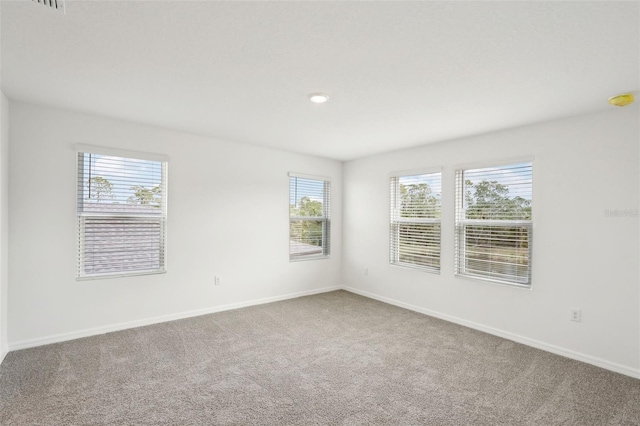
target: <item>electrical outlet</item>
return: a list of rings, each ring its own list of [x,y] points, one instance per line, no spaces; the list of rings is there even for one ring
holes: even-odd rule
[[[214,279],[214,284],[216,285],[220,285],[221,283],[220,277],[219,276],[215,276]]]
[[[570,317],[571,321],[580,322],[581,322],[581,310],[579,309],[573,309],[573,308],[569,311],[571,312],[571,316]]]
[[[368,275],[369,273],[368,267],[365,267],[364,270],[364,275]]]

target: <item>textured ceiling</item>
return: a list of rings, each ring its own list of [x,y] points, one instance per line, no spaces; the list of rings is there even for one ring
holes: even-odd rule
[[[299,2],[67,1],[67,15],[29,1],[2,1],[2,88],[8,98],[52,105],[225,139],[345,160],[385,151],[610,108],[605,99],[622,91],[639,90],[639,2],[596,2]],[[309,103],[307,94],[324,91],[332,98],[322,106]]]

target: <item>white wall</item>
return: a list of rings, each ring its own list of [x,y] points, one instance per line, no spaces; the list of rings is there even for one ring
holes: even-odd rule
[[[9,140],[9,101],[1,91],[0,94],[0,363],[9,350],[8,343],[8,326],[7,328],[8,304],[8,221],[9,217],[8,208],[8,198],[9,164],[8,158]]]
[[[6,257],[7,245],[3,243],[7,241],[7,234],[2,232],[2,226],[8,218],[2,214],[4,210],[7,206],[5,198],[6,194],[3,183],[7,181],[4,178],[8,172],[6,166],[6,157],[3,153],[3,149],[8,143],[8,137],[6,137],[8,130],[8,101],[0,89],[0,364],[8,351],[7,338],[7,287],[8,283],[4,278],[4,274],[8,271],[2,261],[3,257]],[[0,51],[0,88],[1,86],[1,60],[2,56]]]
[[[556,121],[375,156],[344,163],[343,283],[354,291],[406,306],[628,374],[640,377],[640,350],[638,217],[605,217],[605,209],[639,209],[638,107],[631,107]],[[533,256],[533,286],[530,290],[454,277],[454,200],[454,167],[470,163],[499,160],[534,155]],[[388,260],[389,172],[443,165],[442,271],[440,275],[390,265]],[[582,308],[583,321],[579,323],[569,321],[570,308]],[[369,276],[364,276],[363,267],[369,267]]]
[[[239,305],[249,301],[318,290],[339,284],[341,269],[342,164],[336,161],[228,142],[131,123],[12,101],[10,137],[10,262],[9,345],[14,349],[142,323],[151,319],[170,319],[184,313]],[[97,145],[169,155],[168,194],[168,274],[87,281],[76,281],[76,158],[73,145],[77,143]],[[330,259],[289,263],[288,257],[288,171],[332,177],[332,253]],[[222,285],[213,286],[213,275],[221,276]]]

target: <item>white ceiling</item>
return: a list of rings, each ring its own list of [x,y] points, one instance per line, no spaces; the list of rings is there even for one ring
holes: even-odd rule
[[[307,2],[67,1],[67,15],[28,0],[2,1],[2,89],[9,98],[79,110],[229,140],[345,160],[391,150],[610,108],[606,99],[616,93],[639,90],[639,2],[535,2]],[[307,94],[322,91],[331,97],[325,105],[310,104]]]

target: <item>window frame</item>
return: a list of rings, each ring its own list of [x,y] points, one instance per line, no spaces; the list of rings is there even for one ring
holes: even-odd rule
[[[291,185],[292,179],[302,179],[323,182],[323,197],[322,216],[292,216],[289,209],[289,262],[294,262],[316,260],[326,259],[330,258],[331,248],[331,177],[290,172],[288,173],[289,189],[289,207],[291,206]],[[292,253],[292,249],[291,226],[292,222],[304,222],[303,221],[322,222],[322,252],[318,254],[298,254]]]
[[[533,222],[534,203],[533,190],[533,181],[534,159],[531,155],[530,157],[518,158],[492,162],[476,163],[456,166],[454,171],[455,181],[454,194],[455,198],[454,215],[454,273],[455,277],[468,279],[525,289],[532,289]],[[466,219],[460,217],[465,215],[464,204],[464,171],[488,168],[507,168],[514,165],[530,163],[531,171],[531,220]],[[467,227],[479,225],[496,229],[513,228],[526,228],[528,233],[527,240],[528,245],[527,249],[528,271],[526,282],[517,282],[513,280],[500,279],[467,271],[462,264],[466,258],[467,243]]]
[[[81,144],[75,144],[76,189],[77,243],[76,281],[84,281],[147,275],[167,274],[167,240],[168,184],[168,167],[169,157],[161,154],[124,150],[113,148]],[[78,186],[84,177],[79,160],[80,154],[90,154],[156,162],[161,162],[161,172],[162,202],[159,210],[160,214],[151,215],[142,213],[135,213],[115,212],[111,213],[97,212],[81,212],[84,201],[79,195],[79,190]],[[118,220],[158,220],[160,232],[160,253],[158,269],[146,269],[88,274],[82,273],[85,268],[84,260],[86,235],[84,228],[87,218],[112,218]]]
[[[430,168],[389,173],[390,197],[389,204],[390,208],[389,231],[389,263],[393,266],[415,269],[430,273],[441,274],[442,254],[442,203],[443,171],[443,167],[432,167]],[[424,175],[434,175],[439,173],[440,183],[440,218],[403,218],[399,217],[399,206],[400,198],[399,194],[400,186],[399,179],[403,177],[410,177]],[[400,255],[399,249],[394,251],[394,246],[399,248],[400,230],[400,224],[436,224],[440,226],[438,241],[438,267],[421,265],[414,263],[399,261]]]

